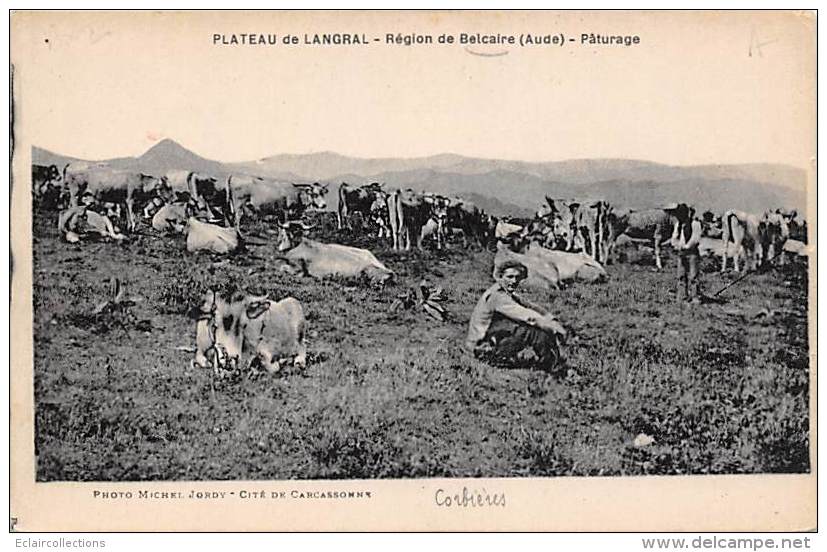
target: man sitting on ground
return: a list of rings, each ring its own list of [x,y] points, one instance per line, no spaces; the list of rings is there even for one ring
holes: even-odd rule
[[[528,274],[527,267],[518,261],[507,261],[499,266],[495,274],[497,282],[482,294],[471,316],[466,346],[477,358],[496,366],[539,368],[550,372],[555,370],[560,363],[558,338],[565,338],[566,330],[552,315],[543,313],[537,308],[516,296],[515,291]]]

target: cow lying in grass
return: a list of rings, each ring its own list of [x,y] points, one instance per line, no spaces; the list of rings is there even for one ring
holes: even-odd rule
[[[190,217],[187,221],[186,229],[187,233],[186,245],[187,251],[191,252],[202,251],[202,250],[221,254],[236,251],[240,246],[238,233],[235,228],[227,228],[200,221],[194,217]]]
[[[218,374],[223,370],[236,371],[245,351],[252,355],[247,361],[247,369],[258,362],[269,374],[278,373],[284,364],[292,361],[293,366],[300,368],[306,365],[305,319],[302,307],[297,299],[290,297],[278,301],[236,293],[227,298],[210,289],[205,294],[202,302],[197,311],[196,352],[192,367],[211,368]]]
[[[278,251],[292,265],[301,269],[302,273],[317,278],[329,276],[354,277],[366,276],[372,281],[379,284],[385,284],[393,278],[394,274],[369,251],[344,245],[323,243],[303,237],[303,233],[312,227],[300,222],[292,221],[280,225],[278,237]]]
[[[545,289],[554,289],[574,281],[591,282],[601,282],[608,279],[608,275],[602,265],[584,253],[573,253],[548,249],[536,243],[529,242],[524,238],[513,235],[508,240],[498,242],[495,260],[495,269],[507,260],[515,260],[525,265],[528,269],[528,276],[525,282],[524,286]]]
[[[107,238],[122,240],[125,236],[118,231],[108,217],[91,210],[86,206],[75,206],[60,212],[58,219],[58,230],[63,238],[70,243],[76,243],[87,237]]]

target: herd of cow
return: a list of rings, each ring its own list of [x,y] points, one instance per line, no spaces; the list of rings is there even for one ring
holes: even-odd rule
[[[328,276],[363,277],[380,286],[395,275],[368,250],[306,238],[311,227],[302,219],[307,211],[327,209],[327,184],[299,184],[246,175],[230,175],[226,179],[184,170],[154,176],[94,163],[71,163],[63,167],[33,165],[33,200],[36,209],[58,210],[58,229],[64,240],[74,243],[93,236],[119,240],[136,231],[140,220],[146,220],[157,232],[185,234],[187,250],[227,254],[260,239],[242,233],[243,214],[274,217],[279,223],[273,230],[279,257],[273,269],[314,277]],[[648,242],[654,249],[655,266],[662,268],[661,247],[669,244],[676,226],[674,206],[640,210],[619,209],[604,201],[574,201],[546,197],[530,220],[497,219],[465,199],[406,189],[388,191],[378,182],[355,187],[342,182],[338,191],[337,228],[368,230],[398,250],[423,249],[426,240],[433,239],[438,249],[453,243],[497,248],[494,265],[517,259],[528,268],[527,285],[550,291],[575,280],[593,282],[608,278],[605,266],[616,261],[616,249],[627,243]],[[288,358],[300,366],[305,362],[304,321],[301,305],[292,297],[275,303],[264,297],[240,296],[222,297],[211,291],[206,294],[198,318],[196,365],[217,368],[237,363],[245,343],[258,343],[253,360],[273,372]],[[771,262],[786,263],[786,254],[807,256],[806,225],[794,211],[776,210],[757,215],[731,209],[719,216],[707,211],[702,215],[704,234],[699,244],[700,254],[721,256],[721,271],[726,271],[730,257],[735,268],[756,269]]]

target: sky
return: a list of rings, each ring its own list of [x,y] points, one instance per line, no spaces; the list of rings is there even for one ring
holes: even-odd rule
[[[545,161],[582,158],[632,158],[679,165],[770,162],[806,167],[815,154],[815,22],[811,16],[774,12],[673,12],[345,13],[14,13],[11,53],[15,66],[18,139],[66,155],[87,159],[139,155],[162,138],[171,138],[202,156],[224,162],[251,160],[276,154],[328,151],[359,157],[415,157],[451,152],[476,157]],[[438,44],[408,46],[385,43],[387,34],[452,35],[481,34],[564,36],[565,46],[476,45]],[[319,33],[365,34],[371,43],[366,46],[315,46],[303,44],[304,36]],[[243,33],[277,34],[278,46],[226,46],[214,43],[213,36]],[[581,44],[581,34],[640,36],[640,44],[629,47]],[[300,44],[289,46],[280,43],[287,34],[299,37]]]

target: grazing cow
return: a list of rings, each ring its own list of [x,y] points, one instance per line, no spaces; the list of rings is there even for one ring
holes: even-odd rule
[[[350,219],[352,213],[360,213],[362,217],[363,222],[371,219],[375,210],[375,204],[382,195],[382,184],[375,182],[358,187],[353,186],[343,182],[340,186],[338,191],[339,201],[337,212],[337,229],[351,228],[352,222]]]
[[[239,237],[236,228],[227,228],[208,223],[202,222],[191,216],[187,221],[187,232],[186,247],[188,252],[205,251],[222,254],[236,251],[239,247]]]
[[[135,230],[136,224],[135,210],[136,204],[141,205],[157,196],[166,201],[170,199],[168,189],[162,179],[144,174],[129,171],[115,170],[102,166],[89,167],[85,165],[79,167],[69,164],[64,169],[63,175],[64,185],[69,191],[71,206],[78,206],[83,196],[88,196],[102,204],[110,203],[125,206],[128,227],[130,232]]]
[[[306,364],[305,327],[306,323],[303,310],[299,301],[291,297],[276,301],[263,297],[235,294],[226,298],[209,289],[205,294],[203,301],[197,311],[196,336],[196,353],[192,363],[193,367],[204,368],[212,367],[217,374],[220,369],[236,370],[244,352],[253,353],[247,364],[248,369],[257,361],[269,374],[277,373],[285,363],[290,362],[296,367],[303,368]]]
[[[176,202],[162,206],[154,215],[152,219],[152,227],[158,231],[179,234],[184,233],[187,227],[187,221],[193,214],[194,209],[191,203]]]
[[[61,201],[62,181],[61,173],[56,165],[44,166],[32,164],[32,184],[33,198],[36,208],[54,209],[58,207]]]
[[[393,278],[394,274],[369,251],[339,244],[326,244],[303,237],[303,233],[311,228],[301,222],[291,221],[280,225],[277,249],[293,266],[299,266],[304,274],[317,278],[335,275],[346,277],[358,277],[364,275],[376,283],[383,285]]]
[[[614,262],[614,249],[618,239],[623,235],[633,241],[645,241],[653,244],[656,268],[663,269],[660,253],[662,244],[670,239],[676,222],[675,218],[663,209],[648,209],[639,211],[629,210],[610,210],[606,216],[606,229],[605,236],[606,244],[604,248],[606,263]]]
[[[229,210],[233,215],[235,227],[239,230],[244,209],[260,214],[275,214],[284,220],[301,217],[307,209],[313,209],[323,210],[327,206],[323,196],[327,193],[327,186],[318,183],[310,184],[301,184],[289,183],[257,177],[240,175],[229,175],[226,186],[227,202],[229,206]]]
[[[747,270],[749,262],[753,262],[753,268],[757,268],[761,262],[761,241],[760,234],[761,218],[756,215],[736,210],[728,210],[722,217],[722,239],[726,244],[733,243],[736,250],[743,248],[745,256],[744,266]],[[721,270],[722,274],[726,270],[729,246],[724,251]],[[732,258],[735,272],[740,272],[738,256]]]
[[[75,243],[90,235],[121,240],[125,237],[117,231],[109,218],[90,209],[86,205],[71,207],[61,212],[58,218],[58,230],[67,242]]]

